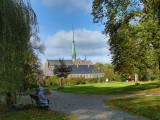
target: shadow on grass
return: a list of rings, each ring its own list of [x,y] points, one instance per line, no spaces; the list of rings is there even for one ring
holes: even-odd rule
[[[138,86],[133,85],[123,86],[110,86],[106,84],[106,87],[90,86],[85,85],[83,86],[84,85],[68,86],[64,88],[66,89],[56,89],[56,87],[52,88],[52,87],[49,88],[56,90],[60,92],[69,93],[86,94],[100,94],[104,95],[111,94],[131,94],[136,93],[151,92],[155,92],[154,89],[155,88],[157,88],[159,82],[155,82],[153,83],[144,83]],[[160,89],[159,90],[160,92]]]
[[[106,104],[114,108],[116,108],[120,110],[128,112],[136,115],[140,115],[146,117],[150,119],[159,120],[160,118],[160,96],[153,96],[149,97],[142,97],[130,98],[116,99],[108,100],[107,99]]]

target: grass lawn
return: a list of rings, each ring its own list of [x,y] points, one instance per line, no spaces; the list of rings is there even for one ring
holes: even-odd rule
[[[106,104],[114,108],[116,108],[123,111],[137,115],[143,116],[152,120],[160,120],[160,96],[153,96],[151,97],[140,97],[132,98],[116,99],[108,100],[107,99]]]
[[[65,116],[59,113],[52,112],[47,110],[39,109],[35,108],[37,107],[32,108],[28,107],[30,108],[25,108],[22,110],[14,110],[7,112],[4,113],[1,111],[2,114],[0,114],[0,120],[68,120]]]
[[[88,94],[102,94],[106,95],[111,94],[126,94],[141,93],[145,93],[160,92],[160,88],[157,87],[160,82],[158,81],[154,81],[150,82],[141,82],[141,85],[139,86],[135,86],[135,83],[118,82],[110,83],[95,83],[91,84],[79,85],[65,86],[65,88],[63,89],[57,89],[57,87],[50,86],[47,88],[51,89],[56,90],[60,92],[69,93]]]

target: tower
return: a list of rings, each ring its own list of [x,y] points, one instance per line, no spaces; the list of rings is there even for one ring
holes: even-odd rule
[[[87,61],[86,56],[85,54],[85,58],[84,61],[86,62]]]
[[[74,28],[73,31],[73,35],[72,48],[72,62],[75,62],[76,58],[75,43],[74,38]]]

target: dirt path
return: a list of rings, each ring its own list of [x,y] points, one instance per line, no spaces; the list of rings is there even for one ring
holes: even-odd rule
[[[145,120],[147,119],[142,117],[136,116],[130,115],[130,114],[113,109],[106,106],[104,102],[101,102],[104,100],[114,98],[134,97],[145,96],[147,96],[147,94],[143,94],[125,95],[94,95],[80,94],[62,93],[55,91],[51,91],[50,101],[52,102],[50,106],[51,110],[62,111],[62,112],[70,114],[74,116],[79,120]],[[160,94],[151,94],[152,96],[155,95],[160,95]]]
[[[139,97],[144,96],[160,96],[160,93],[149,93],[135,94],[121,95],[123,94],[117,95],[95,95],[79,94],[63,93],[52,90],[51,89],[51,94],[45,96],[50,99],[50,109],[53,110],[60,111],[71,115],[71,118],[73,118],[77,120],[146,120],[146,118],[131,115],[127,113],[119,111],[115,109],[110,108],[107,106],[106,106],[104,102],[101,101],[114,98]],[[23,101],[26,103],[31,103],[29,96],[25,96],[22,101]]]

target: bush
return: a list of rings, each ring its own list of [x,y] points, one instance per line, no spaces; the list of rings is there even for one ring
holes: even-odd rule
[[[84,77],[67,78],[68,81],[67,82],[65,82],[65,85],[67,83],[67,85],[79,85],[79,84],[86,84],[86,83],[97,83],[98,82],[98,79],[97,78],[84,78]],[[68,82],[68,83],[67,83]]]
[[[82,81],[82,84],[86,84],[86,80],[84,78]]]
[[[72,85],[74,85],[85,84],[85,78],[83,77],[75,77],[77,78],[72,78],[71,81],[72,81]]]
[[[102,77],[101,79],[100,77],[98,80],[99,83],[102,83],[103,81]]]
[[[67,78],[65,78],[62,80],[63,84],[64,85],[69,85],[69,82]]]
[[[125,82],[127,78],[127,75],[121,75],[120,80],[121,82]]]
[[[86,81],[86,83],[97,83],[99,81],[97,79],[99,78],[87,78]]]
[[[156,75],[152,74],[147,74],[148,81],[149,80],[155,80],[156,79]]]
[[[47,77],[48,78],[44,81],[46,81],[46,85],[51,86],[59,86],[60,84],[60,79],[56,76],[51,76]]]
[[[39,81],[39,83],[41,86],[45,86],[46,85],[46,81],[47,80],[43,79]]]
[[[68,78],[67,79],[67,84],[69,85],[73,85],[74,83],[73,79],[70,77]]]

